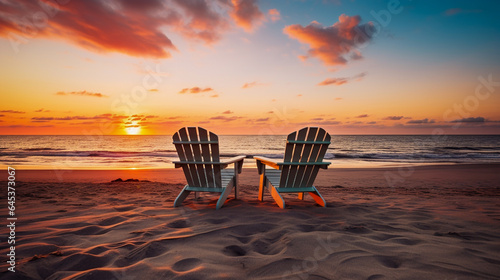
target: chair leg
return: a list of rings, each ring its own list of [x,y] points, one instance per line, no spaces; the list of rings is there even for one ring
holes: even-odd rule
[[[182,203],[191,192],[191,191],[186,190],[187,186],[188,185],[186,185],[175,200],[174,203],[174,207],[177,207],[181,205]]]
[[[310,192],[308,193],[312,196],[316,203],[323,207],[326,207],[326,202],[319,192],[318,193],[316,187],[314,192]]]
[[[223,205],[227,199],[232,190],[232,189],[234,186],[232,182],[228,184],[225,189],[221,194],[218,200],[216,207],[216,209],[220,209]]]
[[[298,195],[298,199],[303,200],[304,200],[304,192],[299,192]]]
[[[281,195],[280,194],[273,185],[269,182],[268,183],[268,189],[271,194],[271,195],[280,208],[284,209],[285,207],[285,202]]]
[[[263,201],[264,197],[264,188],[266,185],[267,178],[265,177],[265,173],[264,173],[260,175],[259,193],[258,197],[259,201]]]

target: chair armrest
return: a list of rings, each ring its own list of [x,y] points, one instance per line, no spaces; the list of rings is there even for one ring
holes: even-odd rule
[[[224,161],[221,162],[225,164],[230,164],[241,161],[247,156],[242,155],[240,156],[236,156],[232,158],[228,159]]]
[[[226,164],[224,168],[228,166],[227,165],[235,163],[234,164],[235,174],[236,176],[236,171],[237,169],[237,174],[239,174],[242,172],[242,168],[244,160],[245,157],[247,156],[241,155],[223,161],[224,164]]]
[[[173,161],[175,168],[179,168],[183,166],[192,165],[190,164],[199,165],[206,165],[204,164],[213,165],[219,165],[222,167],[220,168],[225,168],[228,164],[224,162],[208,162],[184,161]]]
[[[277,165],[280,166],[288,165],[291,166],[295,165],[296,166],[318,166],[323,169],[327,169],[331,162],[278,162]]]
[[[263,164],[271,167],[275,169],[281,169],[281,167],[279,166],[277,161],[266,157],[258,156],[257,156],[252,157],[256,160],[258,165],[261,164]]]

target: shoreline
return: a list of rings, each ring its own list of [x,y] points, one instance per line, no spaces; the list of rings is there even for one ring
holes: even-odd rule
[[[326,170],[320,170],[315,184],[322,186],[332,184],[336,185],[342,182],[349,185],[349,178],[353,177],[355,178],[360,177],[367,180],[384,181],[386,185],[416,179],[423,173],[432,173],[433,176],[447,178],[451,183],[456,182],[460,183],[460,180],[475,180],[480,183],[483,179],[482,175],[491,176],[496,177],[498,183],[494,185],[500,185],[500,164],[454,164],[450,165],[424,165],[414,166],[392,167],[350,168],[341,168],[331,167]],[[84,182],[99,183],[108,182],[120,178],[124,180],[129,179],[147,180],[153,182],[160,182],[172,184],[185,184],[185,178],[181,169],[167,168],[162,169],[115,169],[103,170],[99,169],[93,170],[64,170],[60,169],[50,170],[30,170],[16,169],[17,180],[27,182]],[[258,186],[259,178],[256,168],[244,168],[240,178],[240,183],[247,185],[254,185]],[[8,178],[0,178],[0,182]]]
[[[5,279],[121,279],[125,277],[155,279],[313,279],[497,279],[500,274],[500,234],[497,229],[500,225],[500,164],[482,165],[452,165],[399,168],[332,169],[319,171],[315,185],[327,202],[327,207],[319,207],[308,194],[303,201],[294,194],[284,194],[286,209],[279,208],[266,190],[263,202],[257,199],[259,178],[256,169],[244,169],[241,175],[238,200],[232,194],[221,209],[215,210],[218,194],[201,193],[196,201],[192,193],[180,207],[174,208],[173,202],[186,182],[181,169],[148,170],[100,170],[46,171],[16,170],[16,258],[16,274],[8,272],[6,260],[7,248],[0,249],[0,278]],[[120,177],[124,180],[133,178],[148,181],[132,182],[110,182]]]

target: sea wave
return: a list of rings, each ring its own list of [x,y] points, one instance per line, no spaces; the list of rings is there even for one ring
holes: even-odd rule
[[[487,159],[500,160],[500,152],[487,151],[481,150],[472,150],[465,152],[454,151],[450,152],[433,153],[429,151],[422,151],[410,153],[394,152],[389,153],[379,152],[346,152],[340,150],[326,153],[324,159],[328,160],[345,159],[372,160],[444,160],[467,159]],[[75,158],[79,157],[86,158],[170,158],[174,159],[178,158],[176,151],[167,149],[163,150],[143,151],[70,151],[57,149],[35,148],[31,149],[11,150],[0,150],[0,157],[26,158],[31,157],[71,157]],[[254,154],[266,157],[276,159],[283,159],[284,153],[270,153]],[[228,158],[238,156],[242,154],[231,152],[227,153],[221,152],[220,158]],[[245,154],[247,158],[251,158],[253,154]]]

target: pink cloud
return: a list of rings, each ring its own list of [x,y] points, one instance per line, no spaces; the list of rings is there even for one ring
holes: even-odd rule
[[[370,41],[375,30],[373,23],[360,24],[361,20],[361,16],[348,16],[343,14],[339,17],[339,21],[330,26],[325,27],[317,22],[313,22],[305,27],[297,24],[284,27],[284,33],[304,44],[308,44],[310,48],[307,55],[300,57],[306,59],[311,57],[315,57],[322,61],[325,65],[330,66],[346,65],[349,61],[362,58],[360,51],[357,48]]]
[[[281,15],[279,11],[276,9],[270,9],[268,12],[269,18],[270,16],[271,21],[277,21],[281,19]]]
[[[174,28],[187,37],[201,40],[208,44],[211,44],[217,41],[221,38],[221,33],[229,28],[229,24],[225,18],[221,14],[217,13],[210,3],[210,1],[200,0],[173,0],[180,7],[184,17],[189,19],[189,21],[182,24],[176,24]]]
[[[249,32],[253,30],[262,23],[265,19],[264,14],[260,10],[257,4],[257,0],[232,0],[233,7],[234,7],[230,14],[233,19],[238,26],[242,27],[245,31]]]
[[[351,81],[351,80],[355,80],[358,81],[362,79],[366,76],[366,73],[361,73],[357,75],[352,77],[334,78],[330,78],[326,79],[318,84],[319,86],[332,85],[342,85]]]

